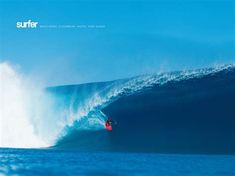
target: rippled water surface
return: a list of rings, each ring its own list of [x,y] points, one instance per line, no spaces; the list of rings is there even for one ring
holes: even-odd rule
[[[149,154],[127,153],[83,153],[75,151],[70,151],[47,149],[10,149],[2,148],[0,151],[0,175],[174,175],[218,175],[235,176],[235,156],[211,155],[184,155],[162,154]]]

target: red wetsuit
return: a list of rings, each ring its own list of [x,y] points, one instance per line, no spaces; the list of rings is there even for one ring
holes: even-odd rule
[[[106,120],[105,125],[106,130],[111,131],[112,131],[112,129],[111,122],[107,121]]]

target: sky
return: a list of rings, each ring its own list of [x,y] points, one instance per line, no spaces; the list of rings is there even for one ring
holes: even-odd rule
[[[19,67],[22,72],[45,80],[48,86],[55,85],[74,84],[90,82],[113,80],[142,74],[209,67],[218,64],[235,63],[235,1],[218,0],[194,1],[185,0],[175,1],[171,0],[163,1],[158,0],[154,1],[128,1],[120,0],[102,1],[98,0],[78,1],[50,1],[46,0],[36,1],[23,0],[13,1],[0,0],[0,62],[8,62]],[[16,22],[24,22],[29,20],[38,22],[38,28],[16,28]],[[87,26],[82,28],[76,27],[62,27],[66,25],[75,26]],[[57,25],[52,29],[51,25]]]

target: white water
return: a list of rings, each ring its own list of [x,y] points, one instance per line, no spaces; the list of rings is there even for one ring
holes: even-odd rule
[[[70,108],[64,109],[57,108],[54,103],[55,99],[49,94],[44,91],[45,86],[40,84],[35,80],[30,79],[19,71],[14,66],[7,63],[0,63],[0,147],[19,148],[36,148],[53,146],[59,137],[66,135],[65,127],[72,127],[74,121],[79,121],[82,115],[89,113],[90,109],[85,107],[95,107],[97,99],[91,104],[84,105],[83,107],[79,107],[79,111],[72,110],[72,103]],[[92,114],[86,123],[82,124],[78,127],[84,130],[95,130],[104,129],[104,119],[98,118],[99,114]],[[86,113],[81,113],[81,111],[86,111]]]
[[[50,119],[49,115],[52,116],[53,112],[50,107],[51,106],[49,98],[44,95],[43,89],[40,89],[36,83],[36,81],[30,81],[23,75],[18,72],[10,65],[6,63],[0,63],[0,147],[28,148],[42,147],[46,147],[51,145],[55,139],[56,135],[55,125],[51,125],[49,119],[47,123],[45,120],[47,118],[41,118],[44,116]]]

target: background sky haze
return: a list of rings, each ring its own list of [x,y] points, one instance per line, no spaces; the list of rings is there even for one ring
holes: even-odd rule
[[[80,83],[111,80],[149,73],[199,68],[212,66],[216,64],[222,64],[233,63],[235,60],[235,1],[218,0],[214,1],[141,1],[68,1],[4,1],[0,0],[0,62],[5,61],[19,66],[23,73],[37,76],[46,79],[46,85],[76,84]],[[36,21],[41,25],[104,25],[104,28],[50,28],[20,29],[16,28],[16,22],[21,21],[27,21],[29,20]]]

